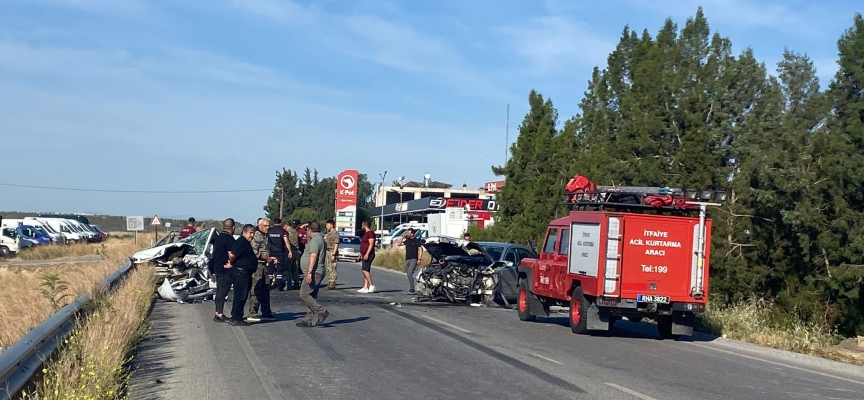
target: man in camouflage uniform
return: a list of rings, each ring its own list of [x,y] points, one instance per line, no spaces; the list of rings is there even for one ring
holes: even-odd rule
[[[299,234],[296,229],[300,222],[296,220],[290,224],[286,224],[285,227],[292,253],[292,258],[287,261],[289,265],[286,269],[287,275],[287,288],[288,290],[300,288],[300,261],[302,254],[300,247]]]
[[[327,246],[328,254],[326,268],[326,274],[328,278],[328,283],[327,290],[332,290],[336,288],[337,272],[337,261],[339,241],[340,237],[333,220],[328,220],[326,223],[327,234],[325,236],[325,241]]]
[[[248,322],[258,322],[262,320],[276,320],[272,313],[270,301],[270,277],[268,272],[266,271],[268,263],[279,261],[274,257],[270,257],[268,250],[268,243],[267,232],[270,226],[270,221],[266,218],[262,218],[258,220],[258,230],[256,230],[251,243],[254,253],[258,260],[258,265],[256,271],[252,274],[249,294],[250,298],[250,304]]]

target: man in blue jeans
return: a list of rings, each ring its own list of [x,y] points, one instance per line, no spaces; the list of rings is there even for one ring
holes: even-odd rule
[[[409,284],[409,289],[407,294],[411,295],[415,295],[415,282],[413,276],[419,260],[422,259],[423,249],[423,240],[415,237],[415,231],[413,228],[409,228],[403,236],[402,240],[399,241],[398,246],[405,246],[405,254],[406,258],[405,269]]]

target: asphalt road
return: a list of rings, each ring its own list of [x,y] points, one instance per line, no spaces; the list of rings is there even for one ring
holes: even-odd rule
[[[607,336],[572,335],[565,316],[521,323],[513,310],[412,302],[403,292],[408,287],[405,275],[373,269],[373,275],[379,294],[357,294],[362,281],[357,264],[340,263],[338,291],[321,290],[319,301],[332,312],[325,326],[299,329],[294,323],[305,311],[295,291],[273,293],[273,307],[280,320],[241,328],[212,322],[213,302],[194,304],[157,302],[152,317],[152,337],[141,346],[131,384],[131,399],[322,399],[341,398],[364,399],[641,399],[718,399],[864,399],[864,368],[702,335],[680,341],[661,341],[653,324],[622,321]]]

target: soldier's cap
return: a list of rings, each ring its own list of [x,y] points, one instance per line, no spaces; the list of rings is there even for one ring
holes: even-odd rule
[[[300,220],[294,219],[296,220],[293,220],[291,224],[292,224],[292,226],[296,227],[300,225]]]

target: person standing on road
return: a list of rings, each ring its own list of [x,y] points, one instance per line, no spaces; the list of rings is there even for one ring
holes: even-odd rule
[[[275,269],[275,278],[273,284],[277,289],[281,290],[284,285],[284,280],[288,259],[292,256],[291,247],[289,243],[287,233],[282,225],[281,219],[275,218],[272,226],[267,230],[268,244],[268,251],[270,256],[277,259]]]
[[[229,254],[229,260],[223,267],[229,271],[234,290],[231,318],[228,322],[233,326],[248,326],[249,324],[244,320],[243,316],[245,305],[247,298],[252,274],[257,270],[258,264],[256,256],[250,243],[253,239],[256,231],[255,225],[247,224],[242,227],[241,238],[234,241]]]
[[[364,286],[357,291],[360,293],[375,293],[375,288],[371,276],[371,269],[372,263],[375,257],[375,245],[376,235],[371,229],[367,221],[362,221],[361,228],[363,229],[364,233],[361,239],[360,252],[360,256],[357,261],[361,263],[361,271],[364,277]]]
[[[194,217],[190,217],[187,222],[187,225],[183,228],[181,230],[178,238],[183,239],[195,233],[196,233],[195,224],[196,221]]]
[[[235,231],[235,222],[231,217],[223,221],[223,227],[222,232],[215,237],[213,245],[213,256],[211,262],[216,280],[215,311],[214,322],[228,322],[223,313],[225,301],[230,289],[232,281],[229,270],[225,269],[225,265],[229,263],[229,253],[232,249],[235,240],[233,236]]]
[[[274,263],[279,261],[276,258],[269,255],[267,247],[268,243],[266,234],[270,226],[270,221],[266,218],[260,218],[258,228],[254,233],[251,245],[258,262],[257,268],[251,277],[250,286],[250,297],[251,301],[250,306],[250,314],[246,321],[253,322],[258,322],[262,320],[276,320],[272,314],[270,302],[270,282],[268,271],[266,271],[268,263]]]
[[[335,226],[335,222],[332,220],[327,220],[326,225],[327,233],[325,237],[325,241],[327,245],[328,256],[327,257],[327,267],[326,272],[328,280],[327,290],[332,290],[336,288],[337,274],[337,260],[340,236]]]
[[[317,302],[318,291],[325,274],[324,273],[325,266],[328,253],[324,235],[320,233],[320,224],[317,222],[310,222],[307,227],[307,245],[301,260],[301,266],[303,269],[303,277],[299,296],[308,308],[307,315],[295,326],[302,327],[311,327],[319,325],[324,322],[329,315],[329,312]],[[317,321],[312,320],[317,316]]]
[[[406,258],[405,269],[408,278],[409,288],[407,294],[411,295],[415,295],[415,281],[413,276],[419,260],[422,259],[423,249],[422,244],[423,246],[424,241],[415,237],[415,228],[409,228],[404,235],[400,243],[400,245],[405,247],[405,254]]]
[[[302,254],[300,248],[299,233],[296,231],[299,226],[299,220],[294,220],[289,226],[287,230],[286,229],[289,243],[290,244],[293,256],[290,261],[288,268],[287,286],[289,290],[299,290],[301,277],[300,276],[300,261]]]

